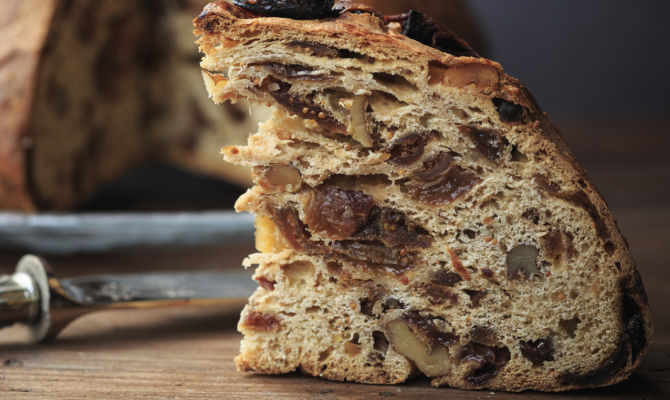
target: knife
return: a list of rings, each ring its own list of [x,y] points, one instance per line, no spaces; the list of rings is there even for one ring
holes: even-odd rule
[[[215,305],[242,306],[250,294],[257,286],[251,278],[252,270],[192,271],[180,272],[90,276],[60,279],[55,276],[45,260],[33,255],[26,255],[19,262],[13,274],[0,276],[0,329],[18,323],[27,325],[31,342],[39,342],[55,338],[70,322],[82,315],[92,312],[113,309],[144,309],[158,307]]]

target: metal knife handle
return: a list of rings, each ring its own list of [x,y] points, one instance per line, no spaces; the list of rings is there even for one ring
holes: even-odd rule
[[[0,276],[0,328],[10,325],[17,322],[30,323],[36,321],[40,313],[39,298],[40,294],[31,276],[24,272],[15,272],[14,274]]]
[[[23,323],[28,327],[31,340],[36,342],[44,340],[50,334],[49,292],[48,269],[42,259],[28,254],[20,260],[14,274],[0,276],[0,328],[17,323]]]

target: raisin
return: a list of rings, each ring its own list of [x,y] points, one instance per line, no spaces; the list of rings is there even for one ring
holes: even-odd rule
[[[294,249],[303,249],[309,242],[310,235],[305,226],[300,219],[298,213],[295,209],[288,207],[282,208],[273,208],[269,211],[272,213],[274,222],[278,226],[284,237]]]
[[[417,261],[416,254],[403,249],[392,248],[386,247],[383,243],[377,242],[349,241],[338,241],[333,243],[333,248],[336,253],[349,259],[356,262],[362,262],[364,265],[372,267],[378,266],[385,267],[389,272],[398,273],[402,272],[412,267]]]
[[[470,336],[473,342],[485,345],[492,346],[497,343],[495,332],[491,328],[482,326],[475,326],[470,333]]]
[[[235,0],[234,4],[248,10],[266,17],[279,17],[295,19],[314,19],[334,17],[339,13],[333,9],[334,0]]]
[[[425,283],[421,286],[424,293],[428,300],[432,304],[442,304],[446,302],[453,304],[457,304],[457,296],[447,287],[432,283]]]
[[[475,364],[466,377],[466,381],[473,385],[479,386],[483,385],[491,379],[495,377],[498,373],[510,360],[510,353],[508,347],[494,347],[474,342],[470,342],[461,348],[460,353],[458,357],[461,362],[471,362]]]
[[[520,341],[520,351],[524,357],[533,363],[533,366],[540,366],[546,361],[553,361],[554,359],[553,355],[554,353],[553,343],[551,337],[546,339],[541,339],[534,341]]]
[[[437,346],[446,346],[458,342],[458,337],[455,333],[442,331],[435,325],[434,321],[435,317],[429,316],[423,316],[417,311],[411,311],[404,314],[401,318],[412,326],[414,330],[421,334],[429,341],[431,350]]]
[[[503,159],[505,147],[505,142],[499,133],[492,130],[470,127],[462,127],[461,131],[466,133],[474,143],[477,149],[481,154],[492,162],[500,164]]]
[[[406,305],[399,300],[394,298],[389,298],[383,303],[382,308],[383,312],[387,312],[388,310],[395,309],[405,309]]]
[[[541,238],[542,243],[545,253],[546,257],[550,259],[556,259],[560,257],[564,252],[564,248],[562,236],[561,232],[553,231],[548,233]]]
[[[259,283],[259,285],[265,289],[270,291],[274,290],[274,287],[276,283],[275,281],[271,281],[265,277],[264,276],[260,276],[254,279]]]
[[[403,246],[425,248],[430,247],[433,239],[422,227],[411,227],[407,225],[405,215],[398,211],[386,208],[374,207],[371,211],[368,219],[356,233],[353,237],[357,239],[368,240],[378,240],[391,247]]]
[[[482,274],[485,278],[492,278],[494,274],[492,270],[488,268],[481,268],[480,270]]]
[[[426,143],[426,136],[418,133],[412,133],[395,140],[387,151],[390,155],[389,162],[400,165],[408,165],[417,161],[423,154]]]
[[[458,166],[454,166],[447,171],[442,177],[428,185],[416,187],[410,187],[410,192],[414,198],[419,201],[435,205],[445,205],[452,202],[469,191],[482,180],[473,173]]]
[[[538,250],[536,247],[529,245],[518,245],[509,251],[506,256],[507,276],[510,279],[522,275],[530,278],[532,275],[539,274],[539,270],[537,263]]]
[[[464,289],[464,291],[470,298],[473,307],[479,307],[481,299],[487,294],[488,294],[488,291],[484,290],[483,290]]]
[[[501,98],[496,97],[492,101],[496,108],[501,121],[506,122],[520,123],[524,121],[525,107],[519,105]]]
[[[443,25],[415,10],[410,10],[408,13],[386,17],[387,22],[397,22],[401,23],[402,29],[402,34],[425,45],[432,47],[446,53],[456,56],[464,56],[479,57],[479,55],[470,47],[468,43],[459,37],[452,31]]]
[[[454,158],[448,153],[441,153],[424,162],[423,166],[418,172],[414,174],[414,179],[421,181],[433,181],[448,171]]]
[[[285,107],[292,114],[316,121],[319,125],[328,130],[340,133],[345,133],[346,129],[345,125],[339,121],[328,111],[323,108],[315,102],[312,95],[306,95],[300,96],[289,93],[291,85],[282,81],[276,82],[280,89],[268,92],[277,102]]]
[[[438,270],[433,277],[432,282],[445,286],[452,287],[463,279],[461,277],[458,273],[452,272],[448,272],[444,270]]]
[[[385,333],[383,333],[379,331],[375,331],[372,333],[373,339],[373,346],[374,350],[378,351],[384,354],[387,352],[389,344],[388,340],[384,334]]]
[[[257,331],[274,331],[279,329],[281,325],[281,321],[273,314],[257,312],[258,311],[250,311],[244,318],[241,322],[241,326]]]
[[[346,191],[334,188],[330,188],[322,191],[317,191],[305,210],[306,216],[306,222],[311,231],[316,232],[325,232],[331,239],[345,239],[352,235],[366,222],[374,204],[372,197],[359,191]]]

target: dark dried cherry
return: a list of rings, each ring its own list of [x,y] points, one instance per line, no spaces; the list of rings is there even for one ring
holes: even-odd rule
[[[400,165],[408,165],[417,161],[423,154],[426,143],[426,136],[418,133],[412,133],[397,139],[393,142],[388,150],[390,155],[389,162]]]

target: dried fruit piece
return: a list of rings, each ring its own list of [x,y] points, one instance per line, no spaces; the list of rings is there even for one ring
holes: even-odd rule
[[[470,298],[473,307],[479,307],[481,299],[489,292],[485,290],[463,289],[465,290],[464,291]]]
[[[281,17],[295,19],[316,19],[333,17],[338,15],[337,11],[333,10],[334,0],[235,0],[234,4],[252,12],[268,17]]]
[[[533,366],[540,366],[546,361],[554,361],[553,355],[554,353],[553,343],[551,338],[547,338],[545,339],[541,339],[534,341],[521,341],[519,346],[521,352],[524,357],[533,363]]]
[[[265,289],[270,291],[274,290],[274,287],[276,283],[275,281],[272,281],[267,278],[263,276],[259,276],[254,278],[259,284],[259,285]]]
[[[241,326],[244,328],[250,329],[258,331],[273,331],[278,330],[281,326],[281,322],[279,318],[274,314],[270,313],[266,313],[254,311],[250,311],[241,321]]]
[[[282,105],[293,114],[304,118],[316,121],[319,125],[328,130],[339,133],[346,133],[346,127],[329,112],[315,102],[312,95],[299,96],[288,92],[292,85],[285,82],[279,81],[273,82],[269,79],[266,79],[268,85],[272,83],[279,85],[279,89],[268,91],[268,94],[274,98],[278,103]]]
[[[508,122],[519,123],[524,121],[525,107],[519,105],[501,98],[496,97],[492,101],[496,108],[499,116],[500,120],[504,122]]]
[[[533,275],[539,274],[539,268],[537,264],[538,249],[534,246],[522,244],[513,248],[508,252],[506,257],[507,273],[508,278],[513,278],[520,274],[527,277],[531,277]]]
[[[442,285],[446,286],[451,287],[464,279],[456,272],[448,272],[444,270],[440,270],[435,273],[433,277],[432,282]]]
[[[367,120],[367,113],[368,101],[366,96],[362,95],[359,95],[354,97],[351,108],[349,130],[349,132],[354,140],[355,140],[365,147],[373,147],[373,142],[370,136]]]
[[[427,182],[434,181],[447,172],[451,165],[454,158],[448,153],[440,153],[435,156],[425,161],[424,162],[422,168],[418,172],[413,175],[416,180]]]
[[[410,268],[417,263],[417,257],[415,253],[402,248],[390,248],[378,242],[348,241],[338,241],[333,243],[333,248],[338,255],[343,256],[353,261],[360,262],[364,265],[372,267],[381,266],[387,268],[389,272],[398,273],[402,272]]]
[[[556,259],[562,255],[565,250],[563,243],[562,233],[558,231],[552,231],[541,237],[542,244],[546,257],[550,259]]]
[[[421,43],[447,53],[457,56],[464,56],[479,57],[479,55],[470,47],[468,43],[459,37],[452,31],[440,23],[430,18],[425,16],[420,12],[411,9],[407,14],[395,15],[386,17],[387,22],[397,22],[401,23],[402,29],[402,34]]]
[[[426,136],[418,133],[412,133],[395,140],[388,149],[388,153],[390,154],[389,162],[400,165],[409,165],[419,160],[423,154],[426,143]]]
[[[458,342],[458,336],[452,332],[447,332],[438,328],[434,321],[435,317],[422,315],[417,311],[411,311],[403,314],[402,319],[407,322],[417,332],[426,338],[432,349],[438,346],[446,346]]]
[[[356,233],[353,238],[365,240],[378,240],[391,247],[404,246],[416,248],[427,248],[431,246],[433,239],[423,228],[415,226],[408,226],[405,215],[398,211],[387,208],[374,207],[370,213],[368,219],[362,227]]]
[[[451,363],[449,359],[449,352],[445,347],[439,346],[431,350],[414,334],[405,321],[399,320],[393,320],[386,325],[386,332],[388,339],[394,350],[414,362],[418,369],[426,375],[430,377],[442,376],[448,373],[451,367]]]
[[[501,369],[510,361],[510,353],[507,347],[494,347],[474,342],[470,342],[461,348],[458,358],[462,362],[468,362],[476,364],[464,379],[471,384],[478,386],[483,385],[498,374]]]
[[[423,283],[421,287],[424,293],[428,300],[432,304],[442,304],[446,302],[453,304],[457,303],[458,297],[447,287],[432,283]]]
[[[461,131],[467,134],[475,144],[478,151],[485,157],[492,162],[499,164],[503,161],[504,152],[505,148],[505,144],[500,134],[492,130],[472,127],[461,127]]]
[[[274,164],[267,168],[264,172],[262,183],[264,183],[274,189],[289,191],[296,191],[300,188],[302,181],[301,175],[299,170],[291,165]]]
[[[388,349],[389,343],[386,337],[383,332],[379,331],[375,331],[372,333],[373,339],[373,348],[378,351],[384,354],[386,353]]]
[[[273,220],[278,227],[286,241],[295,249],[303,249],[308,242],[310,235],[305,226],[300,219],[298,213],[294,208],[288,207],[281,208],[271,208],[270,211],[273,216]]]
[[[346,191],[334,188],[327,188],[329,189],[317,191],[307,206],[305,212],[307,226],[313,232],[325,233],[332,239],[345,239],[350,237],[366,222],[374,204],[372,197],[359,191]]]
[[[415,187],[410,186],[410,192],[414,198],[419,201],[435,205],[445,205],[452,202],[469,191],[482,180],[473,173],[458,166],[452,166],[447,173],[441,176],[438,180],[434,181],[427,185]]]

